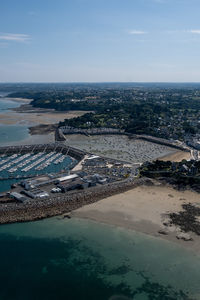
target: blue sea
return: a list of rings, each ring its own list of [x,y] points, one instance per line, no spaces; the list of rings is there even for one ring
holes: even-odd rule
[[[172,243],[121,228],[78,219],[63,219],[59,216],[41,221],[0,226],[0,300],[64,300],[125,300],[129,299],[140,300],[177,300],[200,299],[200,257],[192,252]],[[27,131],[21,127],[22,133],[16,125],[10,132],[4,127],[2,132],[8,136],[10,141],[14,141],[17,134],[23,139]],[[13,103],[4,104],[5,112]],[[4,189],[0,181],[1,189]],[[0,143],[3,144],[3,138]]]

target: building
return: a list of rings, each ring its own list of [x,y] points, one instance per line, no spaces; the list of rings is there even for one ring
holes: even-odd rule
[[[77,174],[71,174],[73,175],[69,175],[62,177],[61,177],[57,179],[58,181],[59,182],[70,181],[75,179],[79,177],[78,176]]]
[[[59,187],[63,193],[65,193],[72,190],[80,189],[84,189],[88,187],[89,185],[89,183],[85,181],[83,181],[79,179],[75,180],[74,180],[61,183],[57,185],[58,189]]]
[[[22,192],[26,195],[33,199],[39,198],[40,199],[48,198],[49,196],[50,195],[46,192],[39,189],[33,189],[29,191],[25,190]]]
[[[11,194],[10,192],[10,197],[13,198],[18,201],[22,203],[27,200],[27,198],[21,194],[16,192],[12,192]]]

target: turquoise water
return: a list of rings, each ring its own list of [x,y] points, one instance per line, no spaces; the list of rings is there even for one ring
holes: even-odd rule
[[[173,300],[200,299],[200,257],[174,244],[120,228],[95,223],[87,220],[52,218],[43,221],[5,225],[0,225],[0,300],[49,300],[53,299],[60,300],[121,300],[131,299],[138,300]],[[4,126],[0,127],[0,143],[4,145],[6,140],[13,141],[26,136],[26,126]],[[18,106],[18,103],[3,103],[0,98],[0,108],[5,114],[12,105]],[[0,190],[5,190],[12,182],[8,181],[4,182],[0,181]]]
[[[36,158],[20,168],[19,169],[19,164],[14,164],[8,168],[4,170],[0,171],[0,177],[3,178],[7,178],[11,176],[16,178],[18,176],[22,177],[25,176],[30,176],[43,175],[53,173],[57,173],[61,171],[67,172],[72,162],[76,164],[76,161],[73,162],[71,158],[68,156],[66,156],[62,163],[57,164],[57,165],[52,163],[48,166],[44,168],[41,170],[37,170],[34,168],[30,169],[29,171],[25,172],[22,171],[24,167],[26,167],[32,163],[36,162],[39,158]],[[4,192],[10,189],[11,185],[14,183],[21,181],[23,179],[10,179],[6,180],[1,180],[0,183],[0,192]],[[18,167],[17,171],[13,172],[14,173],[9,173],[8,170],[16,166]],[[24,162],[34,156],[34,154],[33,154],[27,158],[25,158],[18,163],[20,163]],[[10,157],[6,156],[2,158],[0,156],[0,167],[6,163],[2,164],[1,165],[1,161],[6,159]],[[44,153],[44,154],[40,156],[40,158],[45,157],[47,153]],[[19,158],[15,158],[9,161],[11,161],[12,162]],[[62,155],[61,153],[60,156]],[[36,167],[38,166],[37,164]]]
[[[162,300],[199,299],[200,291],[199,279],[200,275],[200,261],[198,257],[183,249],[172,244],[119,228],[110,227],[106,225],[99,224],[84,220],[51,218],[47,220],[31,223],[0,226],[0,265],[1,269],[0,278],[1,285],[0,292],[0,299],[68,299],[72,300],[133,299],[139,300],[154,299]],[[124,295],[117,299],[117,295]]]
[[[0,145],[2,145],[12,142],[23,140],[29,136],[28,130],[28,126],[26,125],[20,125],[14,124],[16,125],[7,125],[1,124],[1,119],[0,122]],[[5,115],[9,113],[11,108],[15,108],[20,106],[22,104],[21,103],[8,100],[4,98],[0,98],[0,114],[5,114]]]

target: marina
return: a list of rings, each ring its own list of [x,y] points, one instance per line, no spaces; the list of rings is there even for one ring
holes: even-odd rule
[[[41,175],[45,173],[55,173],[68,170],[69,166],[75,163],[75,159],[69,156],[66,151],[62,154],[62,148],[55,147],[50,150],[44,144],[42,151],[37,149],[32,148],[30,152],[24,154],[25,147],[18,148],[17,152],[13,154],[8,153],[6,149],[0,156],[0,179],[5,180],[5,179],[24,178],[28,178],[28,177]]]

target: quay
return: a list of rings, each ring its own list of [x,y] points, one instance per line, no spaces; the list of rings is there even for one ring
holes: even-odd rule
[[[40,144],[20,146],[0,147],[0,169],[5,170],[14,170],[22,166],[21,171],[33,168],[37,172],[45,166],[48,162],[56,164],[58,160],[63,168],[62,155],[69,156],[72,158],[67,170],[54,173],[35,174],[27,177],[24,174],[16,177],[17,182],[12,185],[12,190],[8,191],[5,197],[2,196],[0,207],[0,224],[6,223],[30,221],[57,215],[68,212],[87,204],[95,202],[108,196],[128,189],[135,186],[135,179],[139,165],[128,164],[124,162],[91,154],[57,142],[50,144]],[[4,180],[14,178],[13,173],[9,178],[5,177]],[[14,163],[19,161],[18,166]],[[25,156],[25,160],[20,159]]]

